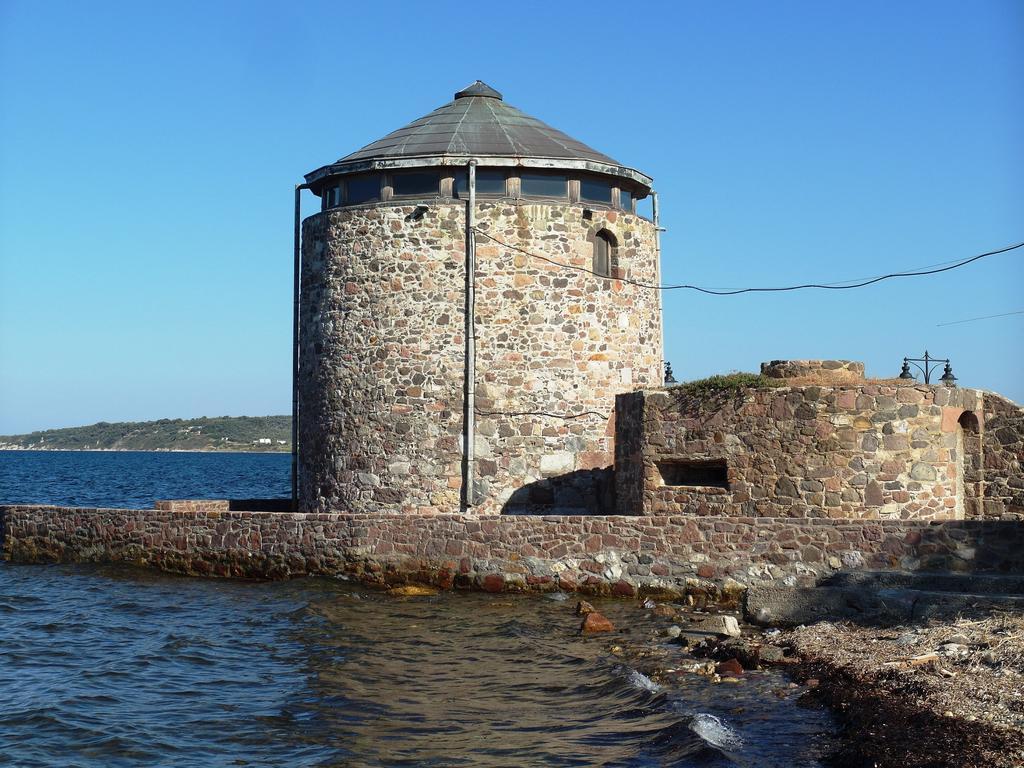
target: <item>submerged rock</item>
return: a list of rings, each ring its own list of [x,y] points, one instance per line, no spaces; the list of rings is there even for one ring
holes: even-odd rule
[[[729,637],[738,637],[742,634],[737,621],[735,617],[727,615],[719,615],[706,618],[696,623],[691,629],[701,632],[709,633]]]
[[[691,632],[683,632],[677,639],[680,644],[685,648],[691,649],[703,646],[709,642],[714,642],[715,638],[711,635]]]
[[[662,603],[663,604],[655,604],[652,608],[654,615],[669,618],[674,618],[678,615],[678,611],[671,605]]]
[[[717,664],[714,671],[721,676],[730,676],[735,677],[743,674],[744,668],[737,658],[731,658]]]
[[[685,673],[702,675],[703,676],[711,676],[715,674],[716,664],[712,661],[695,661],[680,666],[679,671]]]
[[[772,645],[765,645],[760,647],[759,658],[761,663],[770,664],[783,664],[796,660],[787,658],[783,649]]]
[[[614,626],[611,621],[601,614],[591,610],[585,616],[580,628],[581,633],[588,633],[607,632],[614,631]]]
[[[758,669],[761,661],[761,654],[762,646],[757,643],[753,643],[741,638],[728,638],[711,649],[712,655],[722,661],[734,660],[740,663],[744,669],[752,670]]]
[[[415,596],[430,596],[439,594],[440,590],[434,587],[419,585],[406,585],[404,586],[394,587],[388,590],[388,594],[395,596],[402,596],[406,597]]]
[[[593,605],[586,601],[581,600],[577,603],[575,611],[576,615],[585,615],[594,613],[596,610]]]
[[[731,578],[727,577],[721,584],[721,596],[720,601],[723,606],[738,607],[740,606],[747,588],[746,585]]]

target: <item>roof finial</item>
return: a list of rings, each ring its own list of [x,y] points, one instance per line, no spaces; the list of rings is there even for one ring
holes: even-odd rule
[[[499,100],[503,100],[502,94],[485,83],[477,79],[474,83],[455,93],[455,99],[471,97],[478,97],[493,98]]]

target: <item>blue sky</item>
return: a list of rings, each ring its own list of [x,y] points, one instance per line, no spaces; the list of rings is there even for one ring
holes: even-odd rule
[[[721,288],[843,280],[955,260],[1024,239],[1024,3],[1006,2],[512,3],[24,2],[0,2],[0,434],[105,421],[290,412],[291,190],[303,175],[436,108],[477,77],[500,89],[508,102],[655,178],[663,209],[663,279]],[[1024,402],[1024,314],[943,327],[939,323],[1024,309],[1023,249],[938,276],[894,281],[855,291],[716,297],[676,291],[665,295],[666,354],[680,380],[756,367],[767,359],[837,357],[864,360],[872,375],[895,375],[903,355],[949,355],[962,384],[989,388]]]

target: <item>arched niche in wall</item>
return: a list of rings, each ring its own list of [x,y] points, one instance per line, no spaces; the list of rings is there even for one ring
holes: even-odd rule
[[[958,473],[957,504],[958,517],[975,519],[983,517],[984,490],[983,481],[983,461],[980,422],[976,414],[971,411],[964,411],[958,419],[956,456]]]

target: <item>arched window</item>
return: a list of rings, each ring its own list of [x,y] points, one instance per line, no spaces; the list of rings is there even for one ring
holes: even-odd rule
[[[601,230],[594,235],[593,242],[594,251],[593,256],[593,271],[600,276],[612,277],[617,266],[617,242],[614,236],[606,230]]]

